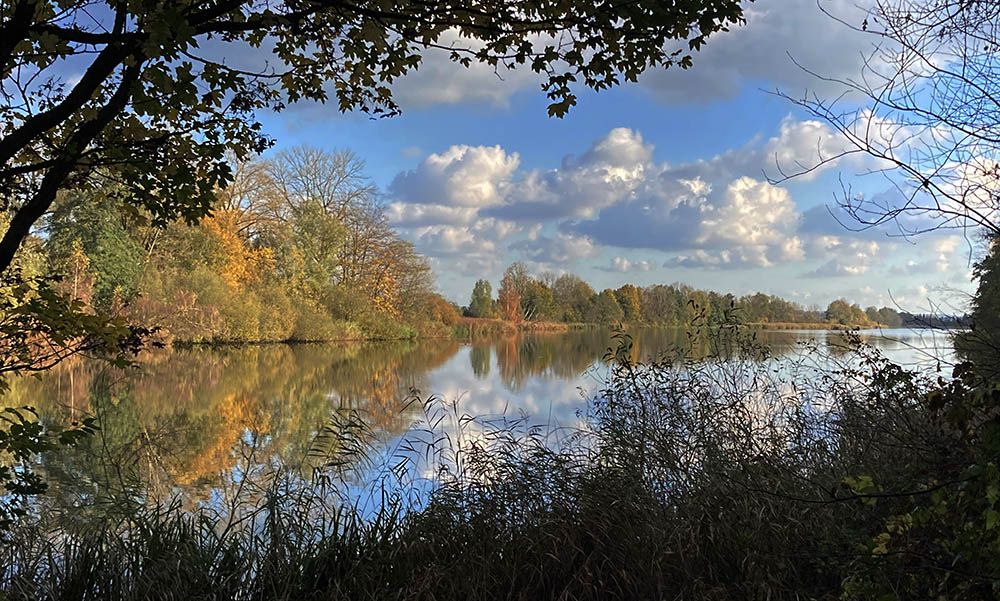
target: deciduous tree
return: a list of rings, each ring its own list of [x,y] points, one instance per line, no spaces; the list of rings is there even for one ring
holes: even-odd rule
[[[492,317],[494,312],[493,308],[492,289],[490,282],[484,279],[479,279],[475,284],[472,292],[468,309],[470,316],[480,318]]]

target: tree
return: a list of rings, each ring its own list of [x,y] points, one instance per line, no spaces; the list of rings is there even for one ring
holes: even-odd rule
[[[956,339],[956,347],[964,356],[975,363],[985,372],[994,377],[1000,376],[1000,251],[1000,245],[994,237],[990,243],[986,256],[974,266],[974,275],[978,281],[977,289],[972,299],[970,315],[972,324],[970,331],[959,335]]]
[[[499,3],[477,0],[453,6],[402,0],[379,2],[192,0],[185,2],[86,0],[4,0],[0,5],[0,90],[7,102],[0,107],[0,202],[13,216],[0,244],[0,272],[7,269],[19,247],[62,189],[88,187],[98,178],[120,181],[127,204],[144,209],[158,225],[180,217],[193,222],[209,212],[215,189],[233,179],[227,153],[242,159],[271,145],[255,114],[262,110],[279,110],[302,99],[324,101],[333,94],[340,109],[390,115],[400,112],[391,92],[392,81],[418,67],[425,52],[442,47],[457,64],[468,67],[475,61],[497,67],[525,67],[542,75],[551,115],[563,116],[575,102],[573,85],[602,89],[635,79],[648,67],[690,66],[692,55],[712,34],[744,20],[739,0],[664,2],[649,0],[617,4],[542,3],[526,0]],[[456,33],[466,43],[450,46],[446,40]],[[238,55],[246,58],[247,66],[224,59]]]
[[[994,235],[1000,233],[1000,222],[996,218],[1000,172],[997,161],[1000,150],[1000,83],[995,76],[1000,68],[998,9],[996,3],[983,0],[877,0],[872,8],[859,15],[854,23],[837,18],[842,25],[871,36],[873,46],[860,74],[841,80],[824,79],[841,85],[845,91],[833,100],[811,96],[791,99],[831,125],[845,142],[842,151],[820,157],[819,165],[800,165],[782,176],[796,177],[849,155],[868,155],[878,168],[872,170],[890,181],[887,194],[863,195],[846,188],[838,203],[864,228],[890,223],[903,236],[943,228],[980,227]]]
[[[517,261],[508,266],[504,273],[504,277],[508,278],[513,286],[522,297],[526,294],[531,283],[532,279],[529,273],[527,265],[523,262]]]
[[[640,293],[638,288],[631,284],[626,284],[614,291],[616,299],[623,310],[623,317],[625,321],[632,322],[636,322],[642,320],[642,315]]]
[[[493,316],[493,310],[492,287],[488,280],[483,279],[479,279],[475,284],[472,292],[468,309],[469,317],[486,318]]]
[[[594,290],[583,280],[577,276],[570,274],[564,274],[555,280],[552,287],[555,306],[557,312],[560,316],[561,320],[570,323],[583,322],[590,313],[590,309],[595,295]]]
[[[502,316],[506,319],[512,321],[547,319],[553,312],[553,302],[551,290],[542,282],[529,275],[527,266],[522,262],[514,262],[505,270],[498,293],[498,305]]]
[[[93,277],[93,304],[101,308],[108,308],[117,300],[131,300],[137,292],[146,253],[136,231],[138,224],[124,212],[113,187],[82,193],[71,192],[61,195],[51,215],[47,216],[44,229],[48,237],[46,246],[50,264],[69,266],[76,246],[86,255],[89,275]]]
[[[614,324],[621,321],[624,317],[624,313],[615,296],[614,292],[610,289],[605,289],[595,297],[590,315],[588,321],[599,324]]]
[[[662,325],[678,325],[679,321],[677,313],[677,303],[675,299],[677,292],[673,287],[662,285],[654,285],[642,289],[641,307],[643,320],[648,323]]]
[[[510,273],[506,273],[502,279],[500,288],[498,292],[498,308],[503,319],[514,322],[519,322],[523,320],[524,316],[522,312],[521,301],[521,295],[518,291],[515,279],[517,275]]]
[[[851,326],[858,326],[867,325],[868,321],[864,311],[856,304],[851,304],[847,301],[843,299],[838,299],[833,301],[829,304],[825,314],[827,320],[840,325]]]
[[[896,328],[901,326],[903,322],[901,316],[898,311],[890,307],[883,307],[878,310],[877,318],[877,322],[889,328]]]
[[[527,283],[522,298],[522,308],[525,318],[536,321],[545,321],[555,319],[555,315],[556,311],[553,293],[550,287],[538,279],[530,278]]]

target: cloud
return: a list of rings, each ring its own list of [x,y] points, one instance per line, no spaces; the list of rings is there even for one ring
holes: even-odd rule
[[[825,10],[851,23],[860,25],[866,12],[864,2],[859,8],[857,0],[823,0],[822,11],[815,0],[759,0],[745,7],[746,25],[712,36],[703,49],[693,55],[695,68],[687,70],[657,70],[647,72],[640,80],[640,85],[656,99],[665,103],[699,103],[736,97],[746,86],[782,89],[795,96],[808,89],[824,97],[841,91],[842,86],[822,80],[808,73],[805,68],[825,78],[845,78],[855,76],[861,72],[866,52],[871,52],[873,37],[857,33],[822,12]]]
[[[972,271],[970,267],[970,250],[968,240],[959,235],[947,235],[932,241],[928,244],[918,247],[923,251],[923,255],[892,266],[889,270],[890,274],[906,276],[934,274],[941,274],[950,275],[949,279],[954,282],[968,282],[972,280]]]
[[[646,260],[633,261],[623,257],[617,256],[613,258],[608,266],[597,267],[599,270],[608,272],[617,273],[644,272],[651,271],[655,266],[653,262]]]
[[[625,128],[614,128],[579,157],[567,156],[559,168],[545,171],[531,170],[508,188],[508,203],[491,209],[484,214],[508,219],[528,221],[566,217],[591,217],[597,210],[615,203],[628,194],[649,175],[649,169],[656,169],[652,162],[653,147],[645,142],[638,132]]]
[[[454,146],[426,157],[414,169],[398,174],[390,186],[389,218],[398,227],[411,229],[411,237],[430,252],[452,252],[463,243],[473,246],[482,231],[491,231],[498,222],[514,226],[521,238],[508,241],[508,248],[538,262],[561,263],[592,255],[600,245],[631,249],[641,248],[672,253],[667,266],[728,268],[767,267],[804,258],[805,250],[799,231],[803,219],[788,189],[764,180],[765,167],[776,160],[798,165],[810,164],[836,152],[839,142],[830,128],[816,121],[784,119],[774,137],[757,140],[708,159],[676,164],[655,161],[653,146],[636,130],[615,127],[578,155],[568,154],[555,169],[521,170],[519,155],[500,146]],[[556,237],[538,237],[545,225],[555,226]],[[486,235],[481,242],[486,245],[501,240]]]
[[[503,198],[502,188],[518,167],[520,159],[517,153],[509,154],[500,146],[473,146],[459,145],[452,146],[442,153],[429,155],[417,168],[398,174],[390,185],[390,193],[396,200],[413,204],[430,204],[472,207],[485,207],[501,203]]]
[[[404,110],[445,104],[482,103],[498,107],[508,107],[510,98],[518,92],[531,88],[539,88],[542,82],[541,76],[524,67],[514,70],[507,69],[502,66],[495,67],[475,61],[467,68],[451,60],[449,49],[432,48],[425,51],[418,68],[399,79],[391,86],[395,100]],[[438,43],[443,46],[475,50],[482,48],[482,42],[461,38],[457,31],[450,30],[442,34]]]
[[[762,267],[802,258],[802,245],[796,233],[799,214],[789,193],[784,189],[745,176],[719,186],[713,186],[700,179],[686,180],[662,179],[657,186],[649,186],[642,194],[602,211],[597,219],[572,224],[571,229],[591,236],[596,242],[624,248],[644,248],[681,253],[667,264],[688,267],[710,267],[731,268],[747,266]]]
[[[860,154],[849,155],[855,148],[841,133],[836,131],[827,124],[817,120],[797,120],[789,116],[782,120],[777,135],[768,140],[762,151],[762,166],[771,178],[776,179],[794,175],[797,181],[812,181],[824,172],[840,164],[848,157],[858,164],[867,159]]]
[[[569,235],[564,233],[559,233],[554,237],[539,237],[518,242],[510,245],[510,249],[519,251],[526,257],[539,263],[558,264],[566,263],[594,255],[597,249],[590,237]]]
[[[826,235],[809,240],[808,249],[810,256],[827,259],[818,268],[803,275],[803,277],[825,278],[830,277],[859,276],[866,274],[874,263],[878,260],[881,247],[879,243],[874,241],[849,239],[839,236]]]
[[[811,120],[799,121],[786,117],[775,136],[731,150],[710,159],[674,165],[652,163],[652,149],[636,135],[617,134],[616,138],[633,140],[632,146],[646,152],[621,153],[631,158],[631,163],[619,161],[617,178],[582,182],[573,187],[565,182],[575,180],[586,161],[570,162],[571,169],[560,169],[558,176],[549,175],[547,180],[560,182],[537,196],[549,198],[548,206],[560,206],[564,216],[584,219],[563,227],[590,236],[599,243],[626,248],[644,248],[681,253],[666,263],[673,266],[733,268],[747,266],[764,267],[803,258],[803,243],[797,234],[801,216],[787,189],[764,180],[764,173],[782,164],[793,170],[813,167],[828,159],[832,159],[803,178],[809,181],[823,170],[835,167],[847,143],[825,124]],[[518,211],[525,210],[529,203],[513,202],[490,210],[516,220]],[[590,195],[564,193],[579,188],[586,188]],[[597,195],[601,202],[589,201]]]
[[[407,229],[403,232],[414,244],[418,251],[433,259],[447,259],[462,275],[480,275],[493,270],[503,258],[501,251],[504,242],[523,230],[518,225],[500,220],[488,218],[478,220],[467,226],[445,225],[431,225]]]
[[[387,212],[390,221],[394,226],[406,228],[436,225],[470,225],[477,219],[477,210],[473,207],[438,205],[440,204],[413,204],[401,202],[394,202],[388,205]]]

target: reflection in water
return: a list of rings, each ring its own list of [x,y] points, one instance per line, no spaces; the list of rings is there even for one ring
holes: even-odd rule
[[[244,464],[302,466],[318,430],[334,414],[360,411],[370,428],[387,439],[403,434],[418,416],[404,404],[413,390],[462,401],[462,411],[482,415],[516,409],[561,424],[573,419],[584,402],[578,389],[594,390],[600,383],[599,371],[614,342],[609,331],[596,329],[557,334],[534,334],[464,345],[450,340],[364,345],[283,345],[163,350],[144,356],[140,369],[123,374],[83,361],[68,362],[41,378],[15,381],[7,405],[35,404],[45,420],[62,423],[89,414],[98,417],[101,434],[72,451],[46,457],[44,467],[52,484],[51,499],[76,506],[81,498],[93,502],[109,491],[131,486],[134,493],[163,498],[179,495],[184,503],[210,500],[218,489],[241,479]],[[650,329],[634,332],[632,359],[650,361],[683,346],[694,359],[712,350],[702,341],[689,341],[684,330]],[[847,348],[842,336],[825,332],[763,331],[756,335],[776,355],[792,352],[803,340],[812,340],[834,354]],[[895,331],[889,336],[869,336],[867,340],[897,360],[919,356],[921,349],[948,346],[944,335],[921,338],[911,332]]]
[[[231,471],[241,458],[235,451],[241,441],[253,439],[259,459],[299,464],[319,426],[334,412],[361,408],[373,429],[396,434],[406,429],[410,422],[401,409],[411,390],[422,388],[425,374],[456,353],[458,343],[438,340],[431,344],[256,346],[220,349],[181,349],[152,353],[144,358],[139,369],[128,373],[114,372],[84,361],[70,361],[40,380],[21,380],[14,385],[7,404],[36,404],[45,420],[64,422],[86,413],[98,416],[101,434],[63,456],[52,457],[45,467],[56,482],[81,490],[91,484],[95,491],[122,484],[135,476],[159,496],[166,496],[179,489],[203,499],[219,481],[219,475]]]
[[[488,343],[478,342],[472,345],[470,351],[470,358],[471,368],[475,376],[479,379],[484,379],[488,377],[490,373],[490,367],[492,355],[491,350],[492,346]]]

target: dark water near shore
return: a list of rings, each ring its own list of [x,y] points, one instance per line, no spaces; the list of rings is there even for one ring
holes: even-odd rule
[[[50,498],[72,507],[99,498],[109,489],[132,486],[134,495],[164,499],[177,496],[185,505],[215,500],[220,490],[246,477],[246,469],[282,466],[308,473],[316,435],[331,417],[356,410],[370,428],[386,440],[403,435],[420,415],[420,404],[411,401],[433,395],[456,403],[460,411],[473,415],[526,414],[534,421],[554,426],[574,423],[589,394],[598,390],[607,371],[604,359],[614,342],[608,330],[589,330],[555,334],[535,334],[466,343],[450,340],[342,345],[280,345],[221,348],[167,349],[144,356],[140,369],[130,373],[113,372],[82,360],[70,362],[40,379],[15,381],[7,405],[36,405],[44,419],[57,424],[89,414],[98,417],[101,433],[74,451],[46,456],[44,469],[52,485]],[[888,330],[864,334],[865,340],[896,362],[928,364],[951,354],[948,334],[928,331]],[[776,355],[807,352],[810,344],[836,357],[845,344],[841,334],[819,331],[761,331],[757,336]],[[633,332],[633,358],[648,361],[682,345],[702,353],[681,330],[650,329]]]

